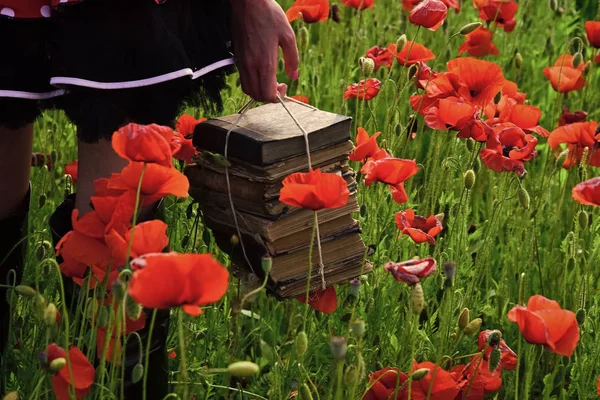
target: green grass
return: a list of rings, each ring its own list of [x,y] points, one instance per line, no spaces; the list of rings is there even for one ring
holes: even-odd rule
[[[368,385],[367,374],[389,365],[408,372],[413,360],[436,362],[477,352],[476,337],[460,336],[454,340],[459,312],[468,306],[472,318],[482,317],[482,329],[500,329],[507,344],[519,355],[519,371],[504,371],[498,398],[519,399],[597,399],[596,385],[600,369],[599,301],[600,215],[597,210],[581,206],[570,197],[573,185],[598,173],[594,167],[556,169],[553,156],[542,138],[538,146],[538,157],[526,163],[527,174],[522,180],[509,173],[500,174],[485,168],[454,132],[432,131],[417,117],[419,129],[415,140],[406,140],[406,130],[412,111],[407,100],[415,88],[407,84],[407,69],[395,63],[390,73],[384,68],[373,75],[383,81],[379,96],[367,104],[343,100],[344,87],[361,79],[357,60],[372,45],[388,46],[404,33],[411,41],[418,29],[408,22],[399,0],[376,0],[374,8],[360,12],[340,6],[341,23],[327,22],[307,26],[310,42],[301,48],[300,78],[287,93],[307,95],[314,106],[354,117],[354,126],[364,126],[369,132],[382,131],[379,143],[397,157],[416,159],[421,171],[406,183],[410,201],[402,206],[392,202],[384,185],[358,186],[364,241],[376,249],[370,258],[375,268],[361,288],[358,300],[351,301],[348,284],[338,286],[338,310],[328,316],[311,311],[303,322],[303,305],[294,300],[280,302],[262,293],[246,308],[253,313],[231,314],[232,303],[245,288],[232,278],[230,291],[222,302],[206,308],[200,318],[183,317],[190,391],[199,399],[285,399],[303,383],[310,385],[314,398],[334,398],[337,375],[330,345],[332,335],[348,337],[348,356],[341,367],[348,378],[358,366],[358,375],[344,382],[342,399],[359,399]],[[587,77],[589,85],[580,92],[559,96],[541,73],[562,54],[571,52],[570,41],[577,36],[585,40],[584,21],[596,18],[597,1],[559,0],[564,13],[553,13],[545,0],[521,0],[515,32],[507,34],[496,28],[494,40],[501,55],[486,58],[502,66],[506,78],[515,81],[530,103],[543,111],[542,126],[554,130],[563,105],[587,111],[591,121],[600,119],[600,95],[595,89],[600,77],[595,64]],[[36,124],[35,151],[59,154],[54,169],[34,168],[30,247],[25,281],[35,281],[47,300],[60,304],[57,268],[36,258],[36,248],[50,237],[47,225],[49,215],[62,200],[66,187],[62,172],[65,164],[76,158],[74,126],[59,112],[47,112]],[[535,294],[543,294],[571,311],[585,310],[587,316],[581,327],[581,339],[573,357],[561,357],[523,341],[517,325],[507,321],[507,311]],[[41,398],[52,398],[50,380],[40,369],[37,356],[51,340],[30,299],[18,298],[13,340],[21,344],[6,351],[13,373],[5,377],[9,388],[28,398],[42,378]],[[172,250],[184,252],[215,252],[225,264],[228,260],[217,248],[209,232],[186,217],[187,204],[169,200],[166,207]],[[422,281],[427,311],[417,320],[409,309],[410,288],[382,270],[387,261],[404,261],[413,257],[433,256],[438,262],[438,272]],[[421,29],[416,39],[439,56],[429,64],[436,71],[445,70],[446,61],[455,57],[463,36],[454,37],[442,54],[446,41],[464,25],[478,19],[470,0],[465,0],[460,15],[451,10],[445,24],[437,33]],[[444,229],[435,246],[415,245],[406,235],[399,238],[393,214],[412,207],[421,215],[444,213]],[[176,322],[178,310],[173,310],[169,347],[175,348],[179,356],[170,361],[172,391],[181,395],[183,388],[179,371],[181,352]],[[237,360],[252,360],[261,367],[260,375],[239,379],[206,370],[224,367]],[[225,93],[227,113],[235,112],[245,101],[235,75]],[[443,291],[442,263],[455,262],[458,268],[451,290]],[[90,399],[114,398],[109,389],[114,381],[99,378]],[[305,356],[297,358],[294,340],[304,324],[309,346]],[[350,334],[350,323],[357,318],[365,320],[366,332],[360,341]],[[77,335],[78,326],[71,326],[72,342],[81,348],[93,338],[88,334]],[[463,174],[472,167],[477,173],[473,190],[464,189]],[[521,186],[530,194],[530,209],[523,208],[516,194]],[[578,213],[585,208],[592,220],[585,230],[578,224]],[[517,51],[524,57],[521,71],[515,69],[513,57]],[[595,49],[584,45],[585,61],[594,57]],[[181,243],[187,234],[194,238],[184,248]],[[64,343],[63,331],[53,341]],[[396,92],[400,93],[397,107],[393,107]],[[199,117],[201,110],[187,110]],[[286,81],[283,70],[279,72],[280,80]],[[294,22],[296,31],[305,25]]]

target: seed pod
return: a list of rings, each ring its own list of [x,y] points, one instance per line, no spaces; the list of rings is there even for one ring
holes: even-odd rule
[[[578,323],[580,326],[585,322],[586,316],[586,310],[583,308],[581,308],[577,310],[576,315],[576,319]]]
[[[413,287],[411,292],[410,301],[410,308],[414,314],[419,315],[423,309],[425,304],[425,301],[422,287],[420,283],[416,283]]]
[[[482,24],[481,22],[473,22],[468,24],[467,24],[462,27],[459,32],[462,35],[466,35],[471,33],[483,25]]]
[[[59,371],[63,368],[65,367],[67,362],[65,358],[61,357],[60,357],[51,361],[49,366],[48,369],[50,372],[55,373]]]
[[[558,1],[556,0],[549,0],[549,5],[550,9],[554,12],[557,12],[558,8]]]
[[[499,348],[500,347],[494,347],[491,352],[489,358],[488,366],[489,372],[493,373],[498,367],[500,363],[501,359],[501,352]]]
[[[523,59],[521,54],[518,51],[515,55],[514,60],[515,66],[519,71],[522,67]]]
[[[228,373],[234,376],[239,377],[249,377],[258,373],[260,369],[258,365],[252,362],[248,361],[239,361],[231,364],[227,367]]]
[[[125,304],[126,312],[130,319],[135,321],[136,320],[140,318],[142,310],[142,306],[135,301],[134,299],[129,296],[127,296],[125,302]]]
[[[359,60],[359,66],[361,71],[364,76],[370,76],[372,73],[374,69],[375,64],[373,59],[365,57],[360,57]]]
[[[37,291],[31,287],[30,286],[22,285],[18,285],[13,289],[20,295],[26,297],[33,297],[37,295]]]
[[[573,65],[576,69],[577,68],[580,66],[583,61],[583,56],[581,52],[579,51],[577,52],[576,52],[573,58]]]
[[[267,276],[270,273],[272,266],[273,261],[269,254],[265,254],[261,259],[261,265],[262,269]]]
[[[569,150],[568,149],[563,151],[557,156],[555,163],[555,167],[558,168],[562,167],[566,160],[569,154]]]
[[[530,197],[526,189],[522,187],[521,187],[518,192],[518,198],[520,203],[525,210],[529,209],[530,203]]]
[[[41,208],[45,205],[46,201],[47,198],[45,194],[41,194],[39,197],[39,208]]]
[[[351,329],[355,337],[360,338],[364,336],[366,329],[364,320],[359,319],[354,321],[351,324]]]
[[[302,384],[299,389],[299,399],[302,400],[313,400],[313,397],[309,388],[308,385],[304,384]]]
[[[230,239],[230,243],[234,246],[236,246],[238,245],[240,241],[238,236],[235,234],[233,234]]]
[[[309,42],[309,33],[307,28],[303,26],[299,31],[298,36],[298,46],[301,50],[305,50],[308,46]]]
[[[308,346],[308,342],[306,332],[302,331],[298,333],[295,342],[296,355],[301,356],[305,354],[307,350]]]
[[[349,295],[354,297],[358,297],[361,285],[362,285],[361,281],[357,279],[354,279],[350,281],[350,286]]]
[[[475,183],[475,172],[471,169],[466,171],[463,178],[464,178],[464,186],[467,190],[471,190],[473,187]]]
[[[414,381],[418,381],[424,378],[429,374],[430,370],[429,368],[422,368],[415,370],[412,374],[412,380]]]
[[[469,336],[471,336],[478,332],[479,332],[482,323],[482,319],[480,318],[476,318],[469,322],[463,331],[463,333]]]
[[[450,284],[451,285],[453,278],[456,272],[456,263],[452,262],[444,262],[443,267],[445,278],[446,283]]]
[[[186,233],[183,237],[181,243],[181,247],[185,249],[188,245],[190,240],[190,236],[189,233]]]
[[[46,308],[44,313],[44,317],[43,319],[46,326],[49,327],[56,325],[57,315],[57,309],[55,305],[56,304],[50,303]]]
[[[462,331],[466,328],[470,321],[470,312],[468,308],[464,308],[459,315],[458,322],[458,326],[461,331]]]
[[[397,52],[400,52],[406,46],[407,42],[407,38],[405,34],[402,34],[398,39],[396,43],[396,48]]]
[[[488,337],[487,344],[492,347],[497,347],[500,343],[502,336],[501,332],[497,330],[493,330],[489,335]]]
[[[330,346],[335,361],[342,361],[346,358],[347,346],[346,339],[343,337],[332,337]]]
[[[134,366],[134,367],[132,371],[132,383],[136,384],[136,383],[140,382],[143,377],[144,373],[144,369],[143,364],[139,363]]]
[[[583,210],[579,212],[578,217],[578,221],[580,226],[582,230],[586,230],[588,226],[589,222],[589,218],[588,213],[584,210]]]

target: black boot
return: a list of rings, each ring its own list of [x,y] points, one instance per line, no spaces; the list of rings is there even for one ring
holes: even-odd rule
[[[169,327],[169,310],[158,310],[154,327],[151,337],[151,342],[149,356],[147,386],[147,399],[163,399],[168,393],[168,360],[166,350],[166,344]],[[126,400],[137,400],[143,398],[143,379],[134,384],[132,378],[133,368],[141,361],[145,366],[145,355],[150,329],[150,324],[153,310],[144,308],[147,318],[146,327],[137,332],[141,338],[143,346],[143,353],[140,358],[138,341],[134,338],[126,342],[124,366],[125,370],[124,395]],[[75,195],[70,195],[58,207],[50,218],[49,222],[55,247],[62,237],[72,229],[71,214],[75,206]],[[65,293],[72,314],[76,305],[80,289],[69,277],[63,277]],[[159,210],[156,215],[160,215]]]
[[[24,265],[24,259],[27,247],[27,217],[29,208],[30,192],[28,192],[19,209],[7,218],[0,222],[0,283],[4,285],[13,285],[13,275],[17,284],[20,283],[22,277]],[[8,339],[10,315],[10,306],[7,299],[7,290],[2,288],[0,290],[0,358],[5,348]],[[14,271],[14,275],[10,271]]]

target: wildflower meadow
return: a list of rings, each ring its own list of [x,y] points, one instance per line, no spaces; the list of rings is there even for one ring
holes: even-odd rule
[[[199,109],[185,109],[174,127],[128,124],[112,136],[113,149],[129,164],[119,173],[95,182],[92,212],[72,215],[73,229],[55,241],[47,223],[52,212],[73,191],[78,172],[74,125],[59,111],[48,110],[37,120],[32,169],[32,196],[25,275],[20,285],[4,281],[13,312],[1,375],[4,399],[124,399],[126,379],[147,385],[155,360],[148,356],[152,341],[137,332],[166,320],[169,393],[164,399],[424,399],[596,399],[600,394],[600,234],[600,90],[600,8],[598,0],[285,0],[279,1],[295,31],[301,60],[298,81],[287,79],[281,58],[277,76],[288,85],[287,95],[321,109],[351,117],[354,149],[348,158],[356,175],[361,233],[373,271],[294,299],[278,300],[265,290],[260,277],[239,278],[203,221],[202,209],[190,197],[184,166],[201,156],[190,140],[196,125],[211,117]],[[346,181],[336,174],[310,170],[285,177],[279,198],[283,203],[315,211],[345,206],[349,197]],[[235,73],[224,90],[225,114],[236,114],[247,102]],[[139,346],[139,359],[127,366],[123,349]],[[158,202],[163,216],[152,219],[139,211]],[[142,399],[158,398],[146,388]],[[239,238],[232,235],[231,246],[241,246]],[[264,273],[270,270],[269,258],[263,260]]]

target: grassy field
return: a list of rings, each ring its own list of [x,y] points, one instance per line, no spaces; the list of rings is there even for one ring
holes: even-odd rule
[[[600,366],[599,304],[600,216],[596,208],[574,202],[570,191],[576,184],[597,175],[597,168],[584,163],[567,169],[556,164],[557,153],[538,135],[537,156],[526,162],[523,178],[512,172],[499,173],[485,167],[477,154],[484,144],[457,138],[457,131],[433,130],[411,108],[408,98],[417,92],[408,69],[395,61],[390,69],[383,67],[369,75],[382,81],[378,95],[369,102],[342,98],[346,87],[366,77],[357,61],[374,45],[386,47],[403,35],[429,48],[437,57],[427,64],[435,71],[446,71],[446,62],[457,57],[465,37],[457,33],[468,23],[480,21],[471,0],[463,0],[460,14],[450,9],[445,23],[435,32],[411,24],[400,0],[375,0],[374,7],[362,11],[339,4],[339,24],[330,19],[310,25],[298,20],[291,23],[298,34],[301,59],[299,81],[291,83],[287,94],[307,96],[315,107],[353,117],[353,134],[362,126],[371,134],[379,130],[378,145],[400,159],[415,159],[420,171],[405,183],[408,201],[397,205],[382,182],[366,187],[361,177],[359,185],[360,219],[364,241],[376,250],[369,257],[375,268],[363,281],[357,297],[350,293],[350,284],[337,285],[338,308],[330,316],[310,310],[304,320],[304,305],[295,300],[280,302],[262,292],[246,307],[248,312],[232,314],[232,303],[247,290],[233,278],[224,300],[203,308],[203,315],[193,318],[173,308],[169,348],[175,351],[170,362],[172,398],[183,398],[185,393],[198,399],[286,399],[308,389],[314,399],[360,399],[375,382],[369,375],[389,366],[411,375],[414,361],[435,363],[448,371],[481,353],[476,339],[480,330],[499,330],[506,344],[519,356],[514,370],[495,369],[496,376],[501,373],[502,386],[486,396],[502,399],[596,399]],[[481,57],[500,66],[505,78],[515,82],[530,104],[543,111],[539,124],[550,132],[556,128],[564,106],[588,113],[587,121],[600,119],[599,69],[593,62],[596,51],[587,41],[584,22],[597,19],[598,3],[591,0],[519,0],[515,29],[508,33],[491,23],[499,54]],[[63,167],[76,158],[74,126],[59,112],[46,112],[36,124],[35,151],[56,156],[54,168],[33,168],[33,209],[30,215],[30,245],[25,282],[36,282],[43,296],[62,310],[58,273],[50,250],[42,254],[43,242],[51,240],[47,224],[50,214],[72,188],[64,182]],[[7,357],[12,373],[4,377],[9,390],[18,391],[20,398],[53,398],[49,374],[39,368],[38,354],[51,342],[91,348],[88,357],[95,358],[95,334],[79,325],[81,319],[71,318],[70,338],[65,338],[64,322],[59,333],[49,331],[35,311],[35,300],[15,295],[17,310]],[[526,341],[517,325],[506,317],[512,307],[525,304],[532,295],[542,295],[576,314],[581,335],[572,357],[567,357]],[[167,200],[170,247],[176,252],[213,252],[225,266],[229,262],[202,225],[186,216],[189,201]],[[542,72],[562,55],[580,51],[587,66],[585,88],[565,94],[557,93]],[[382,267],[387,263],[405,261],[415,257],[437,259],[438,271],[421,281],[425,305],[421,314],[414,314],[415,288],[397,280]],[[436,238],[436,245],[417,244],[395,226],[395,213],[411,208],[424,217],[443,213],[443,230]],[[96,377],[90,399],[117,399],[115,372]],[[478,398],[464,390],[455,398],[416,389],[420,383],[435,381],[443,369],[430,370],[426,379],[410,384],[412,399]],[[225,93],[225,113],[233,113],[246,101],[234,74]],[[218,370],[243,359],[259,365],[260,373],[242,379]],[[465,333],[458,326],[459,315],[464,308],[470,309],[470,321],[481,317],[481,327]],[[348,351],[344,359],[335,359],[331,349],[332,337],[345,337]],[[444,263],[455,263],[456,271],[450,286],[444,274]],[[305,353],[295,343],[302,330],[309,340]],[[474,186],[465,187],[465,172],[474,171]],[[568,320],[558,318],[551,329],[561,329]],[[196,117],[210,117],[199,110],[185,110]],[[398,399],[410,395],[398,385]],[[281,1],[284,10],[293,2]],[[281,62],[280,79],[286,82]],[[353,166],[357,172],[362,166],[356,161]],[[364,321],[363,335],[357,322]]]

